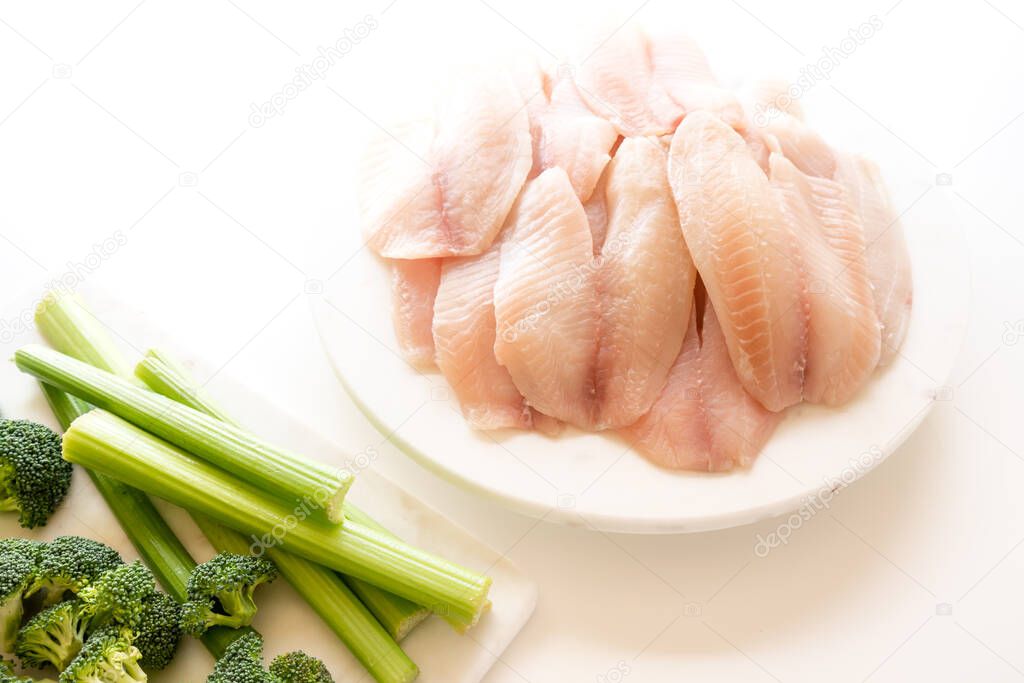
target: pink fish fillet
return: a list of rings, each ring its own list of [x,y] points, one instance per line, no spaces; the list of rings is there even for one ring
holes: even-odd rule
[[[798,118],[789,114],[777,112],[761,130],[765,137],[774,141],[776,149],[771,151],[779,151],[799,169],[806,174],[823,178],[833,178],[836,168],[836,153],[819,134]]]
[[[384,257],[409,259],[481,254],[497,235],[532,165],[532,150],[526,105],[511,78],[494,77],[474,84],[459,95],[446,99],[435,124],[419,123],[398,132],[382,133],[370,144],[362,165],[360,199],[363,225],[369,246]]]
[[[432,324],[435,298],[441,277],[441,259],[423,259],[419,260],[391,260],[392,280],[392,316],[395,333],[402,354],[411,365],[421,368],[434,366],[434,343],[432,333]]]
[[[745,391],[732,365],[724,336],[712,308],[709,304],[703,313],[701,330],[696,319],[691,323],[681,351],[672,368],[666,385],[649,412],[621,432],[636,450],[658,465],[674,469],[715,472],[750,465],[780,421],[783,413],[768,411]]]
[[[688,316],[695,273],[678,228],[678,220],[665,173],[665,150],[655,138],[625,140],[609,167],[606,194],[608,233],[598,260],[593,258],[593,244],[587,218],[563,171],[552,168],[528,183],[510,218],[512,230],[502,249],[502,263],[494,298],[499,332],[495,352],[532,408],[584,429],[618,428],[637,420],[655,399],[679,350]]]
[[[639,28],[625,27],[598,46],[582,63],[577,81],[581,95],[593,111],[609,121],[625,136],[661,135],[672,132],[687,112],[709,108],[731,123],[742,116],[742,109],[735,98],[716,84],[703,54],[693,41],[681,35],[649,35]]]
[[[594,420],[594,363],[599,320],[591,237],[586,215],[564,169],[551,168],[526,184],[509,217],[509,232],[502,242],[500,269],[494,291],[494,304],[498,330],[493,352],[500,364],[505,367],[530,406],[545,414],[576,425],[591,425]]]
[[[685,240],[722,328],[737,375],[748,392],[769,410],[778,411],[801,400],[802,394],[807,314],[799,295],[806,283],[802,279],[799,256],[779,199],[761,168],[748,152],[744,138],[715,116],[704,111],[688,115],[673,136],[668,163],[669,176]]]
[[[755,83],[750,94],[753,104],[755,125],[764,126],[769,119],[774,117],[781,113],[789,114],[802,122],[805,118],[803,110],[798,97],[794,97],[791,84],[782,81],[766,80]]]
[[[803,395],[807,402],[840,405],[850,399],[871,376],[878,362],[880,347],[879,325],[864,255],[864,230],[842,185],[832,180],[805,175],[789,160],[774,152],[769,160],[771,184],[780,194],[785,215],[799,247],[805,284],[801,291],[802,303],[808,311],[808,327]]]
[[[852,204],[859,216],[865,232],[867,270],[872,286],[876,312],[880,323],[882,347],[879,362],[880,367],[888,365],[899,351],[909,325],[913,294],[912,269],[904,233],[897,214],[892,206],[877,166],[869,160],[856,156],[840,156],[835,179],[846,188]]]
[[[589,199],[584,202],[583,206],[590,228],[595,256],[599,254],[604,243],[608,225],[606,198],[606,191],[608,171],[607,165]]]
[[[578,197],[584,202],[589,199],[603,171],[610,159],[610,151],[619,135],[610,123],[594,114],[583,101],[571,76],[560,72],[553,77],[541,72],[539,81],[540,91],[530,101],[530,124],[533,143],[533,166],[530,177],[534,177],[550,167],[559,167],[565,170]]]
[[[613,428],[631,424],[649,409],[661,390],[680,350],[690,314],[696,271],[679,227],[679,221],[667,175],[667,150],[657,138],[626,138],[609,166],[607,192],[608,231],[602,248],[598,285],[601,313],[596,379],[598,407],[598,428]]]
[[[441,272],[433,319],[433,334],[437,363],[457,398],[464,416],[471,426],[478,429],[528,428],[532,426],[531,413],[508,371],[497,362],[494,353],[496,330],[493,292],[499,269],[501,243],[495,243],[482,255],[445,259]]]

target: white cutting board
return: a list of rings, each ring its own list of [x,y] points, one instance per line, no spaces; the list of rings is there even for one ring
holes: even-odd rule
[[[913,265],[914,303],[909,332],[897,358],[844,407],[833,409],[803,404],[791,409],[750,469],[721,474],[670,471],[651,464],[615,435],[568,430],[556,439],[526,431],[480,432],[468,428],[444,377],[436,371],[416,371],[402,360],[392,328],[388,267],[364,246],[351,187],[343,190],[347,216],[338,230],[322,237],[316,249],[349,257],[312,305],[326,351],[348,393],[371,422],[406,454],[444,478],[517,511],[551,521],[614,532],[641,533],[697,532],[737,526],[796,511],[806,502],[819,505],[838,486],[854,482],[887,458],[922,421],[935,400],[950,398],[945,385],[960,348],[967,324],[970,284],[966,246],[946,197],[933,187],[936,178],[898,171],[906,165],[895,153],[891,159],[879,159],[905,231]]]
[[[355,461],[371,467],[361,470],[349,496],[387,528],[409,542],[492,576],[492,608],[469,634],[460,636],[436,616],[421,624],[401,645],[421,669],[420,681],[442,683],[474,683],[482,678],[524,625],[536,606],[537,588],[515,565],[379,474],[372,468],[372,457]],[[323,659],[338,682],[372,680],[337,638],[282,579],[261,590],[260,610],[254,625],[265,635],[267,657],[300,648]],[[219,374],[210,392],[226,410],[267,439],[305,455],[339,466],[351,457],[299,419],[229,377]],[[101,540],[118,549],[128,561],[138,556],[85,473],[76,467],[71,494],[47,526],[32,533],[18,527],[12,515],[0,515],[0,535],[48,538],[71,533]],[[175,346],[170,335],[149,320],[148,315],[108,294],[83,285],[81,291],[98,317],[120,336],[131,359],[136,355],[130,347],[142,349],[155,345],[173,352],[202,376],[210,376],[201,356]],[[0,364],[0,408],[5,416],[32,419],[57,426],[35,382],[8,362]],[[187,638],[172,666],[151,676],[153,683],[202,683],[212,669],[212,660],[198,641]],[[214,553],[184,511],[159,501],[171,524],[197,560],[206,560]],[[33,328],[7,327],[0,334],[0,350],[7,359],[23,344],[43,341]],[[30,319],[31,310],[42,286],[14,299],[2,313],[2,320]]]

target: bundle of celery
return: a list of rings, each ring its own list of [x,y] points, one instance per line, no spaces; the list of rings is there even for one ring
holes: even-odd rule
[[[40,330],[59,348],[102,369],[98,370],[38,346],[21,350],[16,357],[19,366],[47,383],[44,388],[55,409],[72,407],[68,418],[89,407],[58,390],[62,389],[117,413],[143,428],[138,430],[111,416],[96,412],[72,425],[66,438],[66,458],[86,465],[97,481],[109,481],[121,491],[149,503],[142,493],[105,477],[101,472],[187,507],[213,544],[220,550],[236,550],[253,545],[238,534],[214,522],[213,518],[262,539],[267,553],[297,590],[338,634],[378,681],[412,680],[418,671],[394,643],[430,612],[425,604],[461,630],[472,625],[487,606],[488,579],[406,546],[350,505],[344,504],[345,525],[339,528],[318,515],[305,520],[305,508],[289,510],[282,501],[302,492],[301,477],[319,487],[338,485],[330,491],[331,518],[341,519],[341,499],[349,485],[334,472],[264,443],[233,425],[224,413],[202,398],[183,370],[153,351],[136,369],[137,376],[171,402],[128,381],[129,368],[93,317],[76,299],[57,299],[36,313]],[[260,465],[263,455],[278,467],[298,466],[302,473],[279,487]],[[120,466],[130,461],[140,465],[158,451],[180,457],[181,470],[158,458],[151,462],[146,477],[139,468]],[[305,555],[327,566],[346,572],[343,583],[331,570],[292,554]],[[181,577],[192,560],[185,554],[172,581]],[[247,482],[201,460],[196,455],[239,473]],[[181,451],[153,436],[153,431],[184,447]],[[104,497],[116,499],[116,490],[109,486]],[[92,429],[109,420],[114,429]],[[368,612],[367,606],[386,629],[386,634]],[[129,531],[134,543],[146,542]],[[149,552],[159,554],[159,544]]]
[[[135,375],[151,389],[165,396],[226,422],[235,422],[192,379],[184,367],[166,354],[151,348],[135,368]],[[430,615],[429,610],[358,579],[347,576],[343,581],[373,615],[396,642],[400,641],[417,625]],[[228,543],[223,536],[210,529],[209,521],[196,518],[204,533],[218,549],[239,552],[237,543]],[[346,514],[357,521],[383,533],[389,533],[369,517],[346,502]],[[292,564],[291,556],[278,557],[283,554],[275,549],[268,549],[268,555],[280,567],[287,578]],[[214,541],[216,535],[222,540],[221,545]],[[334,582],[328,577],[323,577],[323,582]],[[292,581],[293,585],[306,582]]]

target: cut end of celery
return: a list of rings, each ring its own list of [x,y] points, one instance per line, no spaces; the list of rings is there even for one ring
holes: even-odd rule
[[[477,625],[481,617],[492,608],[492,603],[488,596],[492,583],[491,577],[483,575],[477,595],[473,601],[475,609],[468,618],[464,615],[456,615],[448,613],[444,605],[432,611],[440,616],[459,634],[464,634]]]
[[[343,524],[345,516],[344,501],[350,488],[355,478],[350,474],[345,472],[339,475],[336,488],[331,496],[324,504],[324,511],[329,521],[336,524]]]
[[[420,624],[428,618],[432,613],[427,608],[422,608],[397,624],[393,630],[389,629],[390,634],[396,642],[400,642]]]

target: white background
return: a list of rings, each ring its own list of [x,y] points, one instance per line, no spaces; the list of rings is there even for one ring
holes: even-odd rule
[[[133,1],[107,4],[0,2],[0,297],[68,271],[142,303],[184,346],[203,349],[216,368],[273,396],[354,452],[380,440],[343,395],[317,343],[303,287],[330,277],[347,258],[315,247],[329,231],[352,230],[336,190],[367,126],[388,125],[398,103],[445,79],[440,57],[474,63],[480,50],[499,42],[519,51],[571,60],[570,37],[606,35],[627,21],[669,22],[696,35],[724,74],[793,78],[873,14],[883,26],[802,98],[811,120],[845,145],[904,158],[904,169],[952,180],[927,190],[947,194],[970,243],[972,325],[955,372],[921,429],[885,464],[795,531],[788,543],[760,559],[753,552],[757,536],[775,530],[783,519],[717,533],[668,537],[631,537],[560,527],[514,515],[441,482],[386,446],[377,466],[508,556],[540,583],[541,600],[532,622],[495,666],[487,681],[791,681],[1016,680],[1024,678],[1024,547],[1024,433],[1020,381],[1024,373],[1024,201],[1019,172],[1024,130],[1024,10],[1010,1],[817,3],[615,3],[595,15],[597,3],[451,2],[270,3],[251,0]],[[306,63],[369,16],[377,26],[320,79],[258,128],[250,125],[250,106],[269,100]],[[94,246],[110,236],[125,243],[112,250]]]

